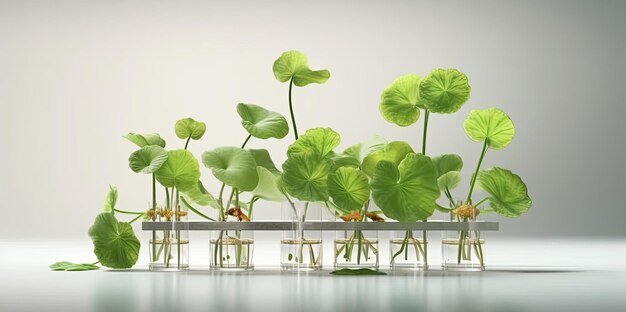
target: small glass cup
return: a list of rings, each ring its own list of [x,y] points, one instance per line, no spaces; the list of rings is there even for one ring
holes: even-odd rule
[[[450,222],[467,222],[468,228],[463,230],[453,231],[442,231],[442,266],[444,270],[457,271],[481,271],[485,270],[485,264],[484,257],[485,245],[484,233],[477,229],[476,223],[479,210],[463,201],[459,201],[450,213]]]
[[[184,271],[189,269],[189,241],[188,230],[182,229],[177,225],[179,221],[186,221],[188,212],[179,207],[176,209],[152,209],[148,211],[148,218],[153,221],[161,221],[172,222],[172,230],[152,231],[152,236],[149,242],[149,251],[150,257],[149,270],[154,271]]]
[[[428,232],[422,231],[394,231],[389,244],[390,248],[390,268],[395,270],[399,269],[428,270],[428,241],[424,235]]]
[[[323,221],[324,208],[316,204],[305,202],[296,202],[290,203],[288,202],[283,204],[282,208],[283,220],[290,220],[292,223],[292,230],[287,231],[283,231],[283,238],[281,241],[281,266],[282,270],[301,271],[321,270],[323,257],[322,252],[322,230],[306,231],[303,230],[303,223],[311,221]]]
[[[210,242],[210,268],[213,270],[239,271],[254,270],[253,260],[254,242],[253,235],[254,231],[232,230],[223,230],[221,231],[215,231]]]
[[[357,269],[360,268],[368,268],[378,270],[379,266],[379,258],[378,231],[372,231],[357,230],[353,231],[337,231],[334,243],[334,267],[338,269],[345,268]]]

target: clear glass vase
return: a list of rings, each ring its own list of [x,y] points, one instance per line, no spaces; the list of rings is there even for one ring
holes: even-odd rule
[[[399,269],[428,270],[428,242],[425,231],[396,231],[392,233],[392,237],[389,244],[390,248],[390,268],[395,270]]]
[[[184,271],[189,269],[189,241],[188,230],[181,230],[177,227],[172,226],[174,230],[154,231],[151,232],[151,237],[149,241],[149,253],[150,258],[149,269],[152,271]],[[180,208],[176,209],[163,209],[149,210],[147,217],[152,221],[178,222],[179,221],[186,221],[188,212]]]
[[[485,247],[484,233],[476,229],[476,223],[479,211],[471,205],[469,205],[460,200],[450,214],[450,222],[468,222],[468,230],[450,231],[442,231],[442,266],[444,270],[459,271],[483,271],[485,268],[485,261],[484,257]]]
[[[283,220],[289,220],[292,224],[292,229],[288,231],[283,231],[283,238],[281,241],[281,268],[285,270],[302,271],[321,270],[323,257],[322,252],[322,230],[304,231],[302,227],[303,222],[318,221],[323,221],[324,208],[316,204],[304,202],[298,202],[290,203],[288,202],[283,204],[282,209]]]
[[[334,243],[334,265],[336,269],[347,268],[355,269],[360,268],[368,268],[378,270],[379,262],[378,231],[370,231],[356,230],[354,231],[337,231]]]
[[[228,231],[227,230],[213,232],[213,237],[210,241],[210,268],[214,270],[228,270],[241,271],[254,269],[253,260],[254,242],[253,235],[254,231],[232,230]]]

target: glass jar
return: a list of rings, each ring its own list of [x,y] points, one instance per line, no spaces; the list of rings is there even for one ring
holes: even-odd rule
[[[459,201],[450,213],[450,222],[464,222],[468,225],[465,229],[454,231],[442,231],[442,266],[444,270],[465,271],[483,271],[485,267],[484,255],[485,247],[484,233],[478,230],[476,224],[479,210],[473,206],[462,201]]]
[[[254,231],[234,230],[223,230],[213,232],[210,242],[210,268],[214,270],[241,271],[250,270],[254,269],[253,260],[254,242],[253,235]]]
[[[317,270],[321,270],[323,257],[322,252],[322,230],[303,230],[303,222],[319,221],[323,221],[324,209],[322,206],[313,203],[305,202],[285,202],[282,207],[283,220],[287,220],[291,221],[292,229],[288,231],[283,231],[283,238],[281,241],[281,268],[285,270],[302,271]]]
[[[337,231],[334,243],[334,265],[336,269],[349,268],[353,269],[362,268],[368,268],[377,270],[379,266],[379,258],[378,231],[373,231],[356,230],[352,231]]]
[[[164,209],[159,208],[149,210],[147,216],[151,221],[172,222],[172,230],[152,231],[149,246],[150,259],[149,268],[152,271],[184,271],[189,269],[189,235],[184,226],[180,226],[180,221],[186,221],[188,213],[179,206],[175,209],[166,208]]]
[[[426,238],[426,231],[393,231],[391,239],[389,243],[390,249],[390,268],[395,270],[400,269],[405,269],[424,270],[428,269],[428,241]]]

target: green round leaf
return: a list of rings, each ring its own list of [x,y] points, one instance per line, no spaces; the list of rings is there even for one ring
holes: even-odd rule
[[[376,166],[380,161],[384,160],[392,162],[396,166],[404,159],[406,155],[413,152],[413,151],[409,144],[403,141],[394,141],[389,143],[381,150],[376,151],[371,153],[364,158],[362,166],[362,169],[368,176],[373,177]]]
[[[188,139],[190,136],[192,140],[196,140],[200,139],[204,134],[206,130],[206,126],[205,123],[197,121],[191,118],[185,118],[177,121],[175,125],[175,132],[178,138],[183,139]]]
[[[278,184],[280,175],[278,175],[261,166],[257,166],[257,172],[259,177],[259,181],[257,187],[252,191],[252,195],[268,201],[282,202],[286,200],[285,195],[281,191]]]
[[[103,205],[102,212],[111,213],[113,213],[116,203],[118,196],[118,191],[116,187],[114,186],[109,185],[110,190],[109,191],[106,196]]]
[[[204,152],[202,156],[203,163],[206,167],[211,169],[214,176],[222,182],[241,191],[250,191],[254,190],[258,183],[259,179],[254,158],[248,151],[237,147],[220,147],[213,150]]]
[[[453,113],[459,110],[464,103],[468,100],[471,89],[466,76],[462,73],[455,69],[435,69],[420,82],[419,89],[420,99],[427,110],[436,113]]]
[[[308,130],[293,143],[288,148],[287,152],[288,156],[299,154],[314,154],[320,157],[324,157],[330,153],[333,149],[339,145],[340,141],[340,135],[330,128],[314,128]]]
[[[158,171],[156,171],[156,178],[164,187],[174,187],[183,192],[191,188],[195,187],[200,177],[199,163],[192,153],[186,150],[173,150],[168,152],[168,158]]]
[[[247,151],[252,155],[254,159],[257,166],[260,166],[266,169],[274,174],[280,174],[280,172],[276,167],[269,153],[266,149],[248,149]]]
[[[495,108],[489,108],[491,109],[477,110],[472,110],[464,122],[464,129],[467,135],[474,141],[481,142],[488,138],[487,146],[493,149],[500,150],[509,144],[513,139],[515,132],[514,126],[510,118],[502,110]]]
[[[433,163],[435,167],[437,178],[451,171],[461,171],[463,166],[462,158],[458,155],[454,154],[443,154],[432,158]]]
[[[370,189],[367,176],[362,171],[349,167],[342,167],[329,175],[328,180],[328,191],[330,196],[333,200],[334,204],[345,210],[351,211],[360,209],[370,197]]]
[[[479,171],[477,179],[477,185],[491,195],[489,198],[491,208],[498,214],[508,217],[517,217],[527,212],[532,205],[532,201],[528,194],[527,187],[520,177],[509,170],[497,167]]]
[[[140,243],[134,233],[130,224],[125,222],[118,222],[116,218],[110,213],[101,213],[96,218],[94,223],[88,232],[93,242],[95,255],[102,265],[112,268],[131,268],[137,261],[140,248]]]
[[[156,145],[148,145],[150,146],[145,146],[138,150],[132,153],[129,159],[129,166],[131,170],[137,173],[139,172],[144,173],[153,173],[157,171],[163,164],[167,160],[168,156],[168,152],[161,147]]]
[[[214,208],[219,209],[219,205],[217,201],[206,189],[203,185],[201,181],[198,181],[195,187],[190,188],[186,190],[183,194],[192,202],[202,206],[209,206]]]
[[[282,180],[283,186],[289,195],[303,201],[327,201],[329,196],[327,180],[332,166],[332,161],[314,154],[298,154],[290,155],[282,166],[283,171]]]
[[[385,88],[381,96],[381,101],[379,107],[381,113],[385,120],[397,124],[398,126],[405,127],[413,124],[418,120],[420,113],[418,107],[423,108],[419,102],[420,100],[419,92],[420,76],[413,74],[408,74],[398,78]]]
[[[371,183],[373,199],[377,206],[383,211],[386,216],[401,222],[413,222],[419,220],[424,220],[433,214],[435,207],[435,202],[440,194],[435,173],[435,169],[430,158],[424,155],[411,153],[407,155],[398,166],[389,161],[381,161],[377,164],[374,176]]]
[[[81,263],[81,264],[62,261],[64,262],[57,262],[49,266],[53,271],[79,271],[98,270],[99,266],[89,263]]]
[[[281,82],[286,82],[293,78],[293,84],[300,87],[305,86],[311,83],[316,83],[321,84],[329,80],[330,74],[328,70],[320,70],[314,71],[309,68],[307,59],[305,55],[298,51],[289,51],[284,53],[273,63],[273,71],[277,80]]]
[[[126,138],[126,139],[140,147],[151,145],[155,145],[165,148],[166,142],[157,134],[145,134],[143,135],[130,132],[122,137]]]
[[[277,138],[283,138],[289,133],[289,127],[287,121],[281,114],[270,111],[260,106],[241,103],[237,105],[237,111],[242,120],[241,122],[243,127],[253,136],[260,139]]]
[[[382,150],[387,146],[388,142],[383,138],[379,136],[373,136],[364,142],[357,144],[351,146],[345,150],[341,153],[349,157],[352,157],[357,164],[357,166],[360,166],[366,156],[372,153],[377,151]]]
[[[461,180],[461,176],[459,171],[449,171],[445,173],[438,177],[437,182],[440,190],[446,190],[446,189],[450,190],[455,188],[460,184]]]

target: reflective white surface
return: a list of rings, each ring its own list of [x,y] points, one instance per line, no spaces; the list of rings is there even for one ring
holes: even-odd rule
[[[391,273],[386,276],[332,276],[326,271],[298,275],[279,271],[273,255],[261,252],[256,255],[257,268],[254,272],[232,273],[211,272],[207,270],[208,252],[202,243],[192,244],[191,261],[192,270],[185,273],[159,273],[146,271],[146,258],[143,251],[137,266],[129,271],[52,272],[47,267],[50,263],[61,260],[89,262],[93,259],[90,241],[0,241],[1,258],[0,267],[0,311],[410,311],[420,310],[475,311],[623,311],[626,301],[626,239],[517,240],[500,238],[488,241],[487,262],[488,270],[484,272],[460,273],[442,272],[437,265],[440,250],[431,247],[431,270],[425,273]],[[279,240],[259,240],[258,250],[272,250]]]

